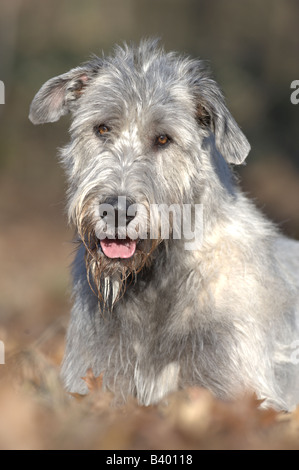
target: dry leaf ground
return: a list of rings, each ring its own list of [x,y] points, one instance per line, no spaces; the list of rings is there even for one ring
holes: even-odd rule
[[[200,388],[192,388],[170,395],[168,401],[155,406],[140,407],[133,398],[124,405],[115,405],[112,395],[101,388],[101,377],[95,378],[90,370],[85,378],[89,387],[89,394],[84,397],[77,396],[70,398],[64,391],[59,381],[58,368],[42,353],[37,349],[28,349],[12,356],[7,364],[11,372],[1,381],[0,398],[0,449],[88,449],[111,450],[130,450],[153,449],[158,450],[195,449],[299,449],[299,409],[290,414],[278,413],[272,410],[262,410],[258,408],[258,403],[253,397],[230,403],[224,403],[215,399],[208,391]]]

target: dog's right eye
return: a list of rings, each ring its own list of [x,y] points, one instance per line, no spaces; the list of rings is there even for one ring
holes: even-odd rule
[[[156,137],[155,143],[159,148],[165,147],[171,142],[171,138],[167,135],[166,134],[162,134]]]
[[[103,136],[109,133],[110,132],[110,128],[104,124],[102,124],[100,125],[95,127],[95,131],[97,135],[102,136]]]

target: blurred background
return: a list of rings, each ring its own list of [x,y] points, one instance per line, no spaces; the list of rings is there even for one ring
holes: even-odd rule
[[[175,50],[208,60],[216,78],[223,90],[230,110],[248,138],[252,146],[247,165],[239,170],[242,187],[271,218],[290,236],[299,238],[299,105],[290,104],[291,82],[299,78],[299,3],[295,0],[136,0],[46,0],[0,0],[0,79],[5,83],[5,104],[0,107],[0,340],[5,341],[6,353],[36,343],[51,363],[56,364],[60,362],[64,345],[63,340],[70,306],[69,295],[70,286],[69,267],[73,258],[72,229],[68,229],[64,208],[65,180],[56,155],[56,149],[68,142],[69,117],[65,117],[57,123],[35,127],[28,120],[28,109],[34,95],[46,80],[64,72],[88,59],[91,54],[108,54],[116,43],[138,41],[143,37],[159,36],[167,50]]]

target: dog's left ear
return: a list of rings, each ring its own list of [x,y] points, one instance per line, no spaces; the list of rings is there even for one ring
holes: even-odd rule
[[[250,150],[250,144],[227,108],[222,94],[215,82],[210,79],[203,82],[199,88],[200,93],[197,97],[197,104],[196,109],[197,115],[197,119],[200,125],[204,127],[209,127],[214,134],[216,146],[227,162],[233,164],[242,164],[245,160]]]
[[[33,124],[39,124],[58,121],[60,117],[75,109],[76,104],[97,71],[93,63],[88,63],[88,64],[75,68],[59,76],[52,78],[46,82],[36,94],[31,104],[30,109],[29,118]]]

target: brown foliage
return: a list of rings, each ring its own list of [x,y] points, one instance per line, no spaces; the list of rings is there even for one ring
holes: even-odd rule
[[[232,402],[223,402],[215,399],[209,391],[199,388],[191,388],[171,394],[166,400],[154,406],[145,407],[139,406],[134,398],[121,405],[115,403],[113,395],[102,389],[102,377],[94,377],[91,368],[82,379],[88,384],[89,393],[85,396],[71,396],[64,391],[59,379],[58,367],[37,349],[29,349],[10,356],[6,366],[10,372],[3,375],[0,384],[0,449],[82,449],[129,450],[152,449],[158,450],[193,449],[298,449],[299,425],[299,409],[290,414],[280,413],[270,409],[266,410],[260,408],[261,403],[251,396]]]

